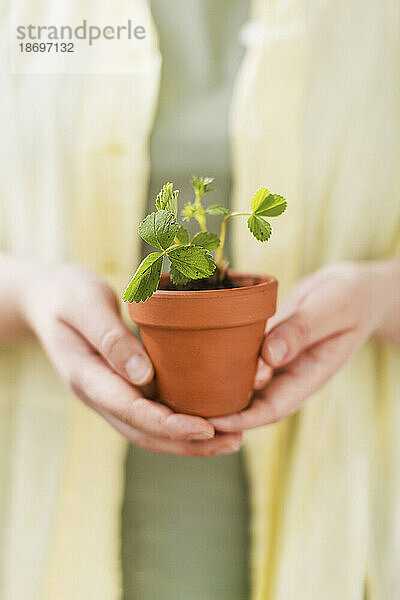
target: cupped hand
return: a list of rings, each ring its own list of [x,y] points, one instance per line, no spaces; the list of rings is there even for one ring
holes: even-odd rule
[[[210,420],[217,430],[227,432],[236,432],[276,422],[281,420],[298,410],[305,400],[324,385],[379,327],[384,318],[387,305],[387,286],[381,284],[384,273],[377,263],[340,263],[324,268],[301,281],[294,289],[269,325],[262,348],[255,383],[255,395],[250,407],[239,413]]]
[[[31,269],[31,280],[25,283],[30,291],[29,296],[21,297],[21,311],[25,320],[40,340],[55,367],[68,387],[86,404],[105,418],[109,423],[132,443],[148,450],[179,455],[208,456],[233,452],[239,449],[241,442],[241,434],[215,434],[214,427],[204,418],[173,413],[166,405],[144,398],[144,387],[152,381],[154,374],[153,367],[141,343],[123,323],[119,314],[118,301],[110,287],[94,273],[75,265],[63,265],[55,267],[36,267]]]

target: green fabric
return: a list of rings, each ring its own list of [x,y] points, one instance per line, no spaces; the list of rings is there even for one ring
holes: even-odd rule
[[[231,169],[229,131],[229,110],[234,82],[244,50],[238,39],[239,29],[248,17],[249,0],[167,0],[153,0],[151,4],[153,16],[158,30],[163,61],[160,95],[157,115],[151,139],[151,174],[148,201],[150,206],[154,206],[154,200],[164,182],[172,180],[180,193],[180,202],[193,197],[189,179],[192,174],[209,175],[216,178],[215,186],[218,190],[208,196],[210,203],[230,204],[231,180]],[[219,217],[210,217],[209,221],[210,229],[219,224]]]
[[[248,513],[247,490],[241,454],[204,459],[162,456],[131,448],[128,455],[126,470],[126,491],[122,517],[122,560],[124,584],[124,600],[247,600],[249,596],[248,571]],[[233,83],[242,53],[238,40],[238,31],[248,15],[248,2],[241,0],[168,0],[153,0],[151,6],[160,37],[163,67],[159,108],[151,141],[151,159],[152,169],[149,193],[149,206],[153,205],[155,197],[164,182],[172,180],[185,198],[190,197],[191,192],[188,180],[192,173],[215,176],[218,191],[210,197],[210,202],[229,203],[231,181],[228,130],[228,115]]]
[[[124,578],[125,600],[247,600],[249,596],[247,555],[248,543],[248,510],[246,481],[240,454],[217,457],[210,459],[175,457],[152,454],[135,448],[128,456],[126,493],[123,514],[122,559]]]

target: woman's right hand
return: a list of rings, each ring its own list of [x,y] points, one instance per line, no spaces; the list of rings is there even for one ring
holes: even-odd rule
[[[25,273],[25,280],[19,294],[22,316],[41,342],[55,367],[68,387],[86,404],[105,418],[109,423],[132,443],[148,450],[175,455],[209,456],[236,452],[241,444],[241,433],[216,434],[213,426],[204,418],[175,413],[163,404],[147,399],[143,396],[143,387],[152,381],[154,374],[152,365],[142,345],[136,337],[123,323],[119,314],[118,301],[110,287],[96,274],[77,265],[70,264],[57,266],[31,266]],[[23,293],[26,288],[30,290],[28,295]]]

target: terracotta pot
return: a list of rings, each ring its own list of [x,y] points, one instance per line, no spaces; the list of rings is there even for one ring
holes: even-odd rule
[[[267,319],[274,314],[276,305],[277,282],[274,278],[229,272],[236,288],[230,289],[194,291],[171,291],[163,289],[169,282],[169,276],[163,274],[159,290],[149,299],[143,303],[129,305],[130,316],[139,326],[143,342],[155,368],[157,386],[160,399],[177,412],[208,417],[224,415],[244,409],[250,403],[258,357]]]

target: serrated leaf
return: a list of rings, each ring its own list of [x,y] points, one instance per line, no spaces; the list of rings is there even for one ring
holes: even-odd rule
[[[122,300],[129,302],[137,302],[144,301],[151,296],[156,291],[160,279],[163,260],[163,253],[159,252],[153,252],[146,257],[139,266],[127,287],[125,291]]]
[[[184,275],[171,263],[169,272],[171,281],[176,285],[186,285],[190,279]]]
[[[158,212],[154,212],[147,216],[139,225],[138,231],[143,240],[149,244],[160,249],[167,249],[171,244],[180,226],[176,223],[174,215],[170,212],[166,210],[159,210]]]
[[[190,279],[197,279],[211,276],[216,267],[211,254],[205,249],[201,247],[189,245],[176,248],[168,252],[168,256],[173,266],[181,273]]]
[[[223,205],[215,204],[206,208],[206,212],[211,215],[225,215],[229,213],[230,212],[228,208],[224,207]]]
[[[216,250],[220,244],[220,240],[217,234],[206,232],[198,232],[193,238],[191,242],[192,245],[199,246],[204,248],[210,251]]]
[[[209,192],[214,191],[214,188],[209,188],[210,184],[215,180],[211,177],[204,177],[192,176],[191,184],[196,194],[200,200],[205,194]]]
[[[251,215],[248,220],[248,227],[251,232],[257,240],[264,242],[268,240],[271,235],[272,231],[271,225],[264,219],[255,215]]]
[[[198,191],[203,192],[212,191],[206,188],[214,181],[214,178],[205,176],[206,177],[192,175],[191,184],[193,188],[198,190]]]
[[[270,195],[270,193],[268,189],[264,187],[260,187],[252,198],[251,207],[252,212],[255,213],[263,206],[263,204]]]
[[[175,236],[179,243],[185,245],[189,244],[189,233],[187,229],[182,226],[179,226],[179,228]]]
[[[286,200],[281,196],[277,194],[269,194],[264,200],[261,204],[253,213],[259,216],[271,217],[275,217],[281,215],[285,210],[287,206]]]
[[[157,196],[156,201],[156,207],[158,211],[163,210],[167,210],[177,217],[177,199],[179,194],[179,190],[173,190],[173,183],[166,183],[161,190]]]

